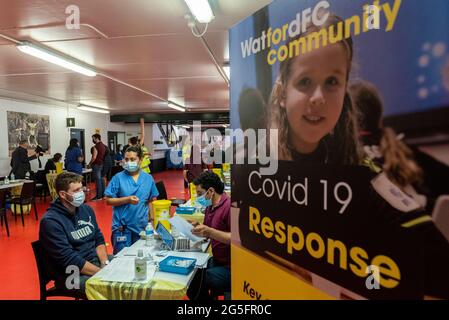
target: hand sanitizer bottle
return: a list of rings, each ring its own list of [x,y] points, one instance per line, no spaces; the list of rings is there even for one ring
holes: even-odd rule
[[[144,257],[142,248],[138,250],[138,255],[135,259],[135,279],[139,281],[144,280],[146,280],[147,276],[147,259]]]
[[[4,183],[5,185],[9,184],[10,180],[9,182],[9,178],[7,175],[4,179]]]
[[[15,177],[14,173],[11,173],[10,177],[11,179],[11,181],[15,181]]]

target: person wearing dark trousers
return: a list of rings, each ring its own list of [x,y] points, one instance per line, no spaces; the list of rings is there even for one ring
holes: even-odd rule
[[[27,172],[31,171],[30,161],[36,159],[38,155],[37,153],[30,157],[28,155],[28,140],[21,140],[18,147],[13,151],[11,158],[11,162],[10,164],[12,168],[11,173],[13,173],[16,179],[24,179]]]
[[[104,237],[97,223],[95,214],[92,208],[84,203],[85,196],[82,184],[83,177],[74,173],[68,172],[58,175],[55,181],[55,187],[59,198],[53,202],[40,222],[39,237],[43,247],[48,254],[53,278],[58,289],[76,290],[84,295],[86,281],[108,263],[112,256],[108,256],[105,243]],[[70,276],[75,268],[79,273],[78,284]]]
[[[194,300],[209,300],[214,298],[214,295],[228,294],[231,290],[231,277],[230,264],[231,260],[230,249],[231,234],[230,225],[230,207],[231,203],[230,199],[224,192],[224,185],[219,176],[210,171],[206,171],[194,180],[197,192],[197,202],[206,208],[205,213],[204,224],[191,222],[194,226],[192,233],[197,236],[208,238],[211,242],[213,257],[209,261],[206,269],[201,269],[196,274],[187,292],[189,299]]]
[[[95,178],[96,184],[96,196],[90,200],[92,201],[97,201],[103,199],[104,195],[105,186],[104,184],[104,180],[102,179],[104,162],[105,158],[106,146],[102,143],[100,134],[92,134],[92,140],[94,144],[92,156],[91,160],[88,166],[92,168],[92,171]]]
[[[113,157],[114,155],[112,154],[110,149],[106,146],[105,151],[103,167],[102,172],[102,177],[105,188],[106,188],[107,184],[107,181],[109,181],[111,177],[111,171],[113,164]]]

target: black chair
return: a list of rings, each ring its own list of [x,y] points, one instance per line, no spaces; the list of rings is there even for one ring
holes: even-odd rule
[[[42,200],[47,198],[46,197],[50,195],[49,192],[48,185],[46,179],[46,174],[44,170],[39,170],[35,175],[34,180],[36,183],[35,192],[35,196],[40,196],[38,197]]]
[[[171,205],[177,207],[180,205],[185,203],[187,201],[183,199],[168,199],[168,196],[166,190],[165,185],[163,181],[160,181],[156,183],[156,187],[159,193],[158,200],[169,200],[171,201]]]
[[[5,226],[8,238],[10,236],[9,229],[6,212],[6,190],[0,190],[0,225],[3,226],[3,221],[5,221]]]
[[[111,180],[113,176],[118,173],[124,170],[122,166],[113,166],[111,169]]]
[[[15,221],[17,220],[17,209],[19,206],[22,221],[22,225],[24,226],[24,222],[23,207],[29,205],[33,204],[36,220],[38,220],[38,215],[36,203],[35,198],[35,189],[36,183],[33,181],[28,181],[23,184],[20,196],[11,198],[10,202],[12,207],[14,205]]]
[[[46,199],[47,196],[49,196],[48,186],[40,183],[36,183],[35,192],[35,197],[39,196],[40,200]]]
[[[31,243],[33,250],[35,258],[38,271],[40,292],[40,300],[47,300],[48,297],[69,297],[74,298],[77,300],[81,299],[85,300],[87,299],[86,295],[78,291],[72,290],[65,290],[58,288],[54,286],[48,289],[47,288],[47,284],[55,280],[55,277],[51,275],[54,274],[54,268],[51,264],[48,255],[39,240],[38,240]]]

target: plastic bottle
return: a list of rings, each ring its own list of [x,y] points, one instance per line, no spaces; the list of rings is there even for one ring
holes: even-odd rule
[[[9,178],[7,175],[4,180],[4,184],[7,185],[5,184],[9,184],[10,180],[9,182]]]
[[[144,257],[142,248],[141,250],[139,248],[137,257],[135,259],[135,279],[139,281],[141,280],[145,280],[147,277],[147,259]]]
[[[181,237],[180,236],[180,232],[173,226],[171,226],[171,235],[175,238]]]
[[[11,179],[11,181],[15,181],[15,177],[14,173],[11,173],[10,177]]]
[[[153,226],[151,222],[149,222],[145,229],[145,235],[146,243],[145,241],[146,246],[152,246],[154,237],[154,230]]]

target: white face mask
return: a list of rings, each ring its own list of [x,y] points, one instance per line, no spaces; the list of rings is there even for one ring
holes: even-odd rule
[[[129,172],[135,172],[139,170],[140,168],[139,163],[136,161],[129,161],[124,164],[123,168]]]
[[[85,194],[82,190],[77,192],[72,195],[68,194],[72,197],[72,201],[69,201],[69,203],[75,207],[79,207],[84,203],[85,199]]]

